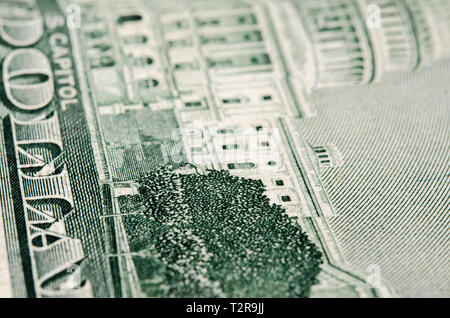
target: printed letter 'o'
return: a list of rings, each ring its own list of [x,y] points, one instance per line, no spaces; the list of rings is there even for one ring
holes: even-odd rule
[[[47,57],[41,52],[35,49],[18,49],[13,51],[5,58],[3,66],[3,79],[6,95],[10,102],[17,107],[21,109],[30,111],[37,110],[46,106],[50,103],[54,95],[54,85],[52,71],[50,63]]]
[[[16,3],[9,3],[6,8],[6,12],[0,14],[0,36],[4,41],[13,46],[20,47],[33,45],[40,40],[44,32],[43,19],[37,7],[29,11],[20,8]]]

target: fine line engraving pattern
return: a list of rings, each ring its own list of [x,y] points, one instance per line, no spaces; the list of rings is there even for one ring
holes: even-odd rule
[[[450,49],[450,1],[444,0],[74,0],[0,0],[0,119],[0,297],[449,297],[448,248],[449,243]]]

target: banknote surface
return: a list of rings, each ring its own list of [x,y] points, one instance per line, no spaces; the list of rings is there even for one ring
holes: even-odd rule
[[[0,0],[0,280],[0,297],[450,297],[449,248],[450,190],[450,1],[444,0]]]

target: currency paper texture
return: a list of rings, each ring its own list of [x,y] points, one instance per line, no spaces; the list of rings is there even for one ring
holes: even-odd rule
[[[449,248],[450,191],[450,0],[0,0],[0,297],[450,297]]]

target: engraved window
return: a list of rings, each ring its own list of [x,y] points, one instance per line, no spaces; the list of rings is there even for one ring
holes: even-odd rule
[[[235,169],[251,169],[255,168],[255,164],[250,162],[246,162],[242,163],[230,163],[227,165],[228,169],[232,170]]]
[[[224,34],[216,35],[218,34],[206,34],[200,36],[200,42],[203,44],[230,44],[237,43],[254,42],[258,42],[262,41],[262,36],[260,31],[249,31],[245,32],[235,32]]]
[[[95,39],[99,39],[107,36],[107,34],[105,30],[101,29],[96,29],[98,30],[93,30],[85,33],[85,34],[88,38]]]
[[[254,14],[249,14],[247,15],[243,15],[238,17],[238,24],[242,25],[255,24],[256,24],[257,20]]]
[[[167,44],[169,48],[176,47],[183,47],[190,46],[194,43],[193,42],[192,38],[178,38],[180,39],[175,39],[167,41]]]
[[[115,65],[115,61],[113,57],[108,55],[103,55],[105,56],[94,57],[90,58],[90,66],[93,68],[98,68],[111,67]]]
[[[248,32],[244,33],[243,38],[246,42],[257,41],[262,41],[263,39],[262,35],[260,31],[255,31],[251,32]]]
[[[112,47],[110,44],[106,43],[98,43],[91,46],[93,53],[95,53],[100,54],[105,52],[112,51]]]
[[[130,56],[132,63],[135,66],[141,66],[152,65],[154,61],[153,58],[144,56],[140,56],[136,57]]]
[[[277,165],[277,162],[276,162],[272,160],[270,161],[268,161],[267,164],[268,166],[272,166],[272,167]]]
[[[184,21],[180,20],[175,22],[171,25],[176,29],[179,29],[177,30],[183,29],[188,27],[188,25],[187,21]]]
[[[184,102],[185,106],[189,108],[195,107],[199,107],[204,106],[204,102],[201,100],[197,100],[193,101],[188,101]]]
[[[243,101],[239,98],[227,98],[222,100],[222,102],[225,104],[239,104]]]
[[[198,64],[194,61],[190,62],[186,62],[178,63],[174,64],[174,69],[177,70],[190,70],[197,69],[199,68]]]
[[[252,14],[242,14],[238,15],[229,15],[218,17],[206,17],[196,18],[196,22],[199,27],[218,26],[230,26],[249,25],[253,25],[257,23],[256,15]]]
[[[219,129],[217,132],[220,134],[230,134],[234,133],[234,130],[230,128],[225,128],[223,129]]]
[[[120,25],[121,25],[132,22],[138,22],[142,20],[144,18],[140,15],[138,14],[134,14],[132,15],[127,15],[121,16],[117,19],[117,23]]]
[[[222,145],[222,149],[225,150],[239,149],[239,145],[237,144],[233,144],[231,145]]]
[[[137,84],[140,89],[146,89],[153,88],[159,86],[159,81],[155,79],[147,79],[143,80],[139,80],[137,83]]]
[[[227,42],[227,38],[224,36],[200,36],[200,42],[203,44],[216,43],[214,44],[221,43],[225,43]]]
[[[197,21],[196,21],[198,26],[211,26],[220,25],[220,20],[216,18],[210,18],[208,19],[197,19]]]
[[[244,55],[236,55],[231,57],[215,58],[210,58],[206,59],[209,68],[242,67],[247,67],[267,65],[271,65],[271,59],[267,53],[258,53],[260,54]]]
[[[126,44],[143,44],[148,42],[148,38],[144,35],[134,35],[132,36],[128,36],[123,38],[123,42]]]
[[[228,58],[229,59],[220,59],[216,60],[208,59],[206,60],[208,65],[208,67],[220,67],[229,66],[233,66],[233,60]]]
[[[251,57],[250,59],[250,63],[253,65],[262,65],[271,64],[271,62],[270,58],[268,54],[264,53],[265,54],[259,54]]]
[[[342,157],[334,145],[328,145],[326,146],[311,146],[313,151],[315,155],[320,169],[339,166],[342,162]]]

